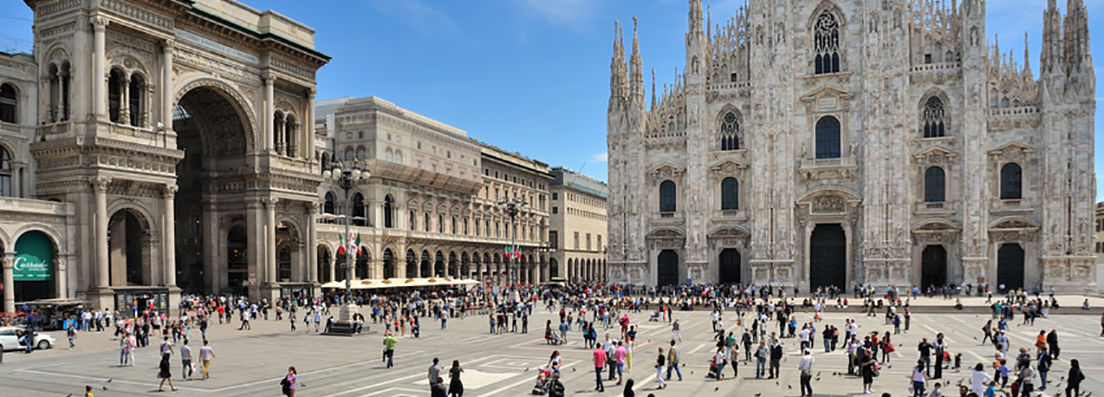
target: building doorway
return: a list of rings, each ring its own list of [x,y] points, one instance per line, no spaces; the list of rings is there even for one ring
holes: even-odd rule
[[[731,248],[721,250],[719,257],[719,282],[722,284],[739,284],[741,281],[741,256],[738,250]]]
[[[945,249],[942,245],[927,245],[922,252],[921,269],[921,279],[920,288],[925,289],[932,286],[938,288],[947,284],[947,253]]]
[[[1003,293],[1003,292],[1020,288],[1024,286],[1024,250],[1016,243],[1007,243],[1000,246],[998,253],[997,278],[997,286],[1001,290],[997,291]],[[1002,284],[1005,288],[1000,288]]]
[[[679,284],[679,256],[674,250],[664,250],[659,253],[658,259],[657,284],[659,286],[675,285]]]
[[[841,288],[847,288],[847,242],[845,232],[840,224],[818,224],[813,231],[810,240],[809,276],[811,290],[821,287],[835,286]]]
[[[227,278],[230,289],[236,293],[242,294],[246,292],[249,280],[247,277],[248,257],[248,242],[247,231],[245,227],[240,225],[235,225],[229,231],[227,237],[227,265],[228,271]]]

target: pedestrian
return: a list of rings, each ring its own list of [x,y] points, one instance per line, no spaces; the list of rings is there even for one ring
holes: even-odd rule
[[[618,381],[616,385],[621,385],[623,381],[623,377],[624,367],[626,360],[626,351],[623,341],[617,341],[617,347],[614,351],[613,358],[614,356],[614,362],[616,366],[617,376]]]
[[[634,379],[630,378],[626,380],[625,387],[624,386],[622,397],[635,397],[635,394],[633,390],[634,384]]]
[[[209,371],[210,363],[215,357],[215,355],[207,340],[203,340],[203,345],[200,349],[199,355],[203,366],[203,379],[205,380],[209,378]]]
[[[935,370],[935,374],[931,379],[941,379],[944,359],[944,353],[948,349],[948,345],[943,333],[938,333],[936,339],[935,346],[936,361]]]
[[[1018,377],[1019,387],[1021,393],[1021,397],[1029,397],[1030,393],[1034,391],[1034,385],[1033,381],[1034,375],[1034,370],[1030,364],[1027,364],[1020,369]]]
[[[780,364],[783,354],[783,348],[779,340],[772,335],[772,345],[770,349],[769,379],[774,379],[779,377],[780,368]]]
[[[767,359],[769,356],[769,350],[766,345],[766,339],[759,341],[760,345],[755,354],[756,362],[756,379],[762,379],[765,375],[766,365]]]
[[[865,394],[874,393],[873,384],[874,371],[877,364],[873,352],[869,349],[865,349],[860,367],[860,371],[862,376],[863,388],[863,393]]]
[[[458,360],[454,360],[448,374],[450,381],[448,389],[448,393],[450,397],[462,397],[464,392],[463,385],[461,379],[461,375],[464,371],[461,367]]]
[[[681,334],[679,319],[675,319],[672,325],[672,340],[677,339],[680,343],[682,340],[682,332]],[[1102,316],[1102,328],[1104,328],[1104,316]],[[1104,331],[1102,331],[1102,336],[1104,336]]]
[[[444,379],[440,377],[436,379],[436,383],[431,386],[431,397],[447,397],[447,390],[443,383]]]
[[[1052,359],[1046,347],[1042,347],[1039,353],[1036,363],[1037,372],[1039,373],[1041,382],[1040,391],[1046,390],[1048,373],[1052,364]]]
[[[444,388],[441,376],[441,373],[443,369],[439,364],[439,359],[435,357],[432,361],[433,363],[429,368],[427,373],[427,377],[432,393],[436,385],[441,384],[441,387]],[[447,390],[444,390],[446,395],[447,395]]]
[[[295,332],[296,328],[296,314],[293,310],[292,312],[290,312],[288,317],[290,324],[290,330]]]
[[[1058,344],[1058,336],[1056,330],[1052,329],[1050,333],[1047,334],[1047,343],[1049,347],[1049,352],[1052,359],[1058,359],[1060,352]]]
[[[1065,390],[1065,397],[1076,397],[1080,395],[1080,384],[1085,378],[1085,377],[1079,366],[1079,361],[1073,358],[1070,362],[1070,369],[1067,375],[1067,386]],[[1071,395],[1071,389],[1073,392]]]
[[[912,381],[912,387],[913,397],[925,397],[925,385],[927,381],[927,377],[925,365],[923,360],[918,360],[917,365],[913,368],[911,377]]]
[[[281,381],[282,390],[282,394],[289,397],[294,397],[297,386],[297,374],[296,370],[294,366],[290,366],[286,375]]]
[[[632,367],[632,358],[633,354],[634,340],[630,339],[625,343],[626,356],[625,354],[626,372],[631,373]]]
[[[977,363],[972,373],[971,384],[971,391],[980,396],[985,391],[984,386],[991,383],[995,385],[995,382],[991,376],[984,371],[984,365],[981,363]]]
[[[680,351],[676,345],[676,343],[673,339],[670,343],[670,348],[668,354],[668,365],[667,369],[666,380],[671,380],[671,371],[673,368],[678,376],[679,381],[684,380],[679,365],[681,361],[680,358]],[[676,319],[676,325],[679,320]]]
[[[655,367],[657,371],[656,380],[658,389],[663,389],[666,387],[666,383],[663,378],[663,374],[666,366],[665,361],[665,356],[664,351],[662,347],[658,347],[658,354],[657,361]]]
[[[169,341],[169,338],[166,334],[163,339],[159,346],[159,350],[162,356],[171,356],[174,351],[172,342]]]
[[[161,379],[158,392],[163,391],[163,386],[166,380],[169,382],[172,392],[177,390],[173,384],[170,369],[170,355],[166,354],[163,354],[159,365],[160,371],[158,377]]]
[[[188,339],[185,338],[183,341],[183,346],[181,347],[182,373],[182,379],[188,380],[191,378],[193,371],[191,350]]]
[[[810,350],[809,349],[805,349],[802,357],[799,363],[798,368],[800,371],[801,396],[813,396],[813,390],[812,392],[811,381],[813,372],[814,359]]]
[[[729,362],[734,372],[733,378],[738,377],[738,366],[739,348],[739,344],[734,343],[729,347],[728,358]]]
[[[604,392],[603,377],[603,371],[605,367],[607,359],[606,353],[601,344],[596,344],[593,352],[594,366],[596,373],[596,391],[600,392]]]
[[[383,344],[385,347],[383,353],[383,360],[386,361],[386,368],[390,368],[393,367],[393,358],[395,345],[397,344],[397,340],[390,331],[387,331],[383,340]]]
[[[92,392],[92,386],[90,385],[86,385],[85,389],[86,387],[85,397],[94,397],[93,393]]]

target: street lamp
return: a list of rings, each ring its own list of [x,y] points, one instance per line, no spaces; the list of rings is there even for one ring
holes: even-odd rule
[[[345,214],[344,235],[347,240],[350,235],[351,209],[349,195],[349,191],[355,187],[361,180],[367,180],[370,176],[370,172],[355,162],[351,162],[347,165],[337,162],[332,169],[323,171],[323,178],[331,180],[344,191]],[[346,255],[345,266],[345,304],[341,306],[339,313],[338,328],[343,329],[345,325],[352,331],[353,315],[356,311],[356,306],[351,295],[351,285],[354,248],[348,246],[348,241],[338,242],[345,246]]]
[[[515,197],[498,204],[505,207],[507,213],[511,219],[511,250],[510,261],[508,265],[510,273],[509,282],[514,286],[518,285],[519,279],[516,257],[518,255],[516,243],[517,228],[516,221],[516,217],[519,212],[521,207],[527,206],[527,203],[519,200]]]

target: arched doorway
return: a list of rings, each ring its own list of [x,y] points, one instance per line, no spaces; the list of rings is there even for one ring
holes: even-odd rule
[[[450,251],[448,261],[447,270],[448,268],[447,275],[453,278],[458,278],[460,274],[459,270],[459,264],[455,252]]]
[[[428,251],[423,250],[422,253],[421,262],[418,277],[431,277],[432,272],[433,272],[430,255]]]
[[[1024,271],[1025,265],[1024,250],[1016,243],[1006,243],[1001,245],[998,251],[997,278],[997,287],[1004,286],[999,292],[1003,292],[1020,288],[1024,286]]]
[[[371,255],[367,247],[362,246],[359,253],[356,253],[356,261],[354,278],[361,279],[366,279],[373,278],[370,272],[369,265],[371,261]]]
[[[424,277],[443,277],[447,275],[447,271],[446,264],[443,253],[440,250],[435,253],[433,272],[429,275]]]
[[[660,286],[675,285],[679,284],[679,256],[674,250],[664,250],[659,253],[658,258],[657,285]]]
[[[248,284],[247,272],[248,264],[248,240],[247,231],[245,227],[241,225],[234,225],[229,231],[227,235],[227,249],[226,258],[228,270],[227,277],[229,288],[237,293],[242,294],[246,292]]]
[[[417,277],[418,272],[418,268],[417,257],[413,250],[408,250],[406,254],[406,271],[405,278],[412,278]]]
[[[12,265],[14,298],[16,302],[29,301],[46,298],[58,298],[58,291],[54,279],[56,270],[54,265],[57,252],[55,243],[47,234],[40,231],[28,231],[19,236],[15,243],[15,257]],[[4,251],[0,248],[0,254]]]
[[[109,276],[111,286],[117,287],[153,285],[151,266],[151,251],[152,245],[148,221],[134,210],[125,209],[118,211],[112,215],[108,224]]]
[[[383,278],[393,278],[396,276],[395,271],[395,266],[393,252],[389,249],[385,249],[383,255]]]
[[[213,191],[208,186],[217,182],[216,177],[241,174],[256,167],[246,160],[246,154],[254,149],[252,121],[241,104],[245,100],[231,93],[232,88],[218,81],[200,81],[188,85],[177,98],[173,114],[172,130],[176,135],[176,148],[182,152],[184,158],[175,166],[178,190],[174,199],[175,241],[178,258],[176,267],[180,276],[177,280],[178,285],[186,285],[197,291],[220,291],[224,289],[242,293],[248,292],[244,287],[249,273],[255,274],[252,286],[259,287],[265,282],[257,268],[258,263],[250,263],[245,253],[248,236],[245,226],[237,226],[226,235],[212,238],[207,237],[220,227],[218,219],[246,219],[246,214],[240,209],[223,209],[211,203],[226,202],[241,202],[246,188]],[[227,252],[240,251],[241,255],[232,255],[223,262],[222,253],[215,251],[223,242],[218,238],[234,238],[225,242]],[[278,273],[269,277],[280,277]]]
[[[920,288],[925,289],[931,286],[941,287],[947,284],[947,253],[945,249],[942,245],[927,245],[922,252],[921,271],[921,279]]]
[[[732,248],[728,248],[721,251],[719,258],[719,282],[722,284],[739,284],[741,281],[741,256],[738,250]]]
[[[298,274],[297,270],[299,267],[299,240],[296,229],[286,222],[279,222],[276,227],[274,235],[277,248],[277,281],[284,282],[289,282],[296,278],[293,274]]]
[[[319,278],[322,282],[334,281],[333,275],[331,271],[330,263],[332,258],[330,251],[326,246],[320,245],[317,248],[317,262]]]
[[[821,287],[835,286],[842,288],[847,288],[847,266],[846,262],[847,254],[846,236],[841,224],[818,224],[813,231],[810,240],[809,277],[811,290]]]

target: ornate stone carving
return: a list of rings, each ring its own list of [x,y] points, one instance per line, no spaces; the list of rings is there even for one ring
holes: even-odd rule
[[[821,195],[813,199],[812,204],[812,211],[815,213],[841,213],[845,211],[845,201],[843,197],[832,195]]]
[[[120,0],[101,0],[100,4],[101,8],[112,11],[131,20],[141,22],[153,27],[168,31],[173,31],[174,24],[172,19]]]
[[[98,193],[102,193],[107,191],[112,181],[112,178],[108,176],[101,176],[97,177],[91,180],[93,190]]]
[[[168,199],[173,199],[178,191],[180,186],[173,184],[167,184],[162,187],[162,192],[163,198]]]

